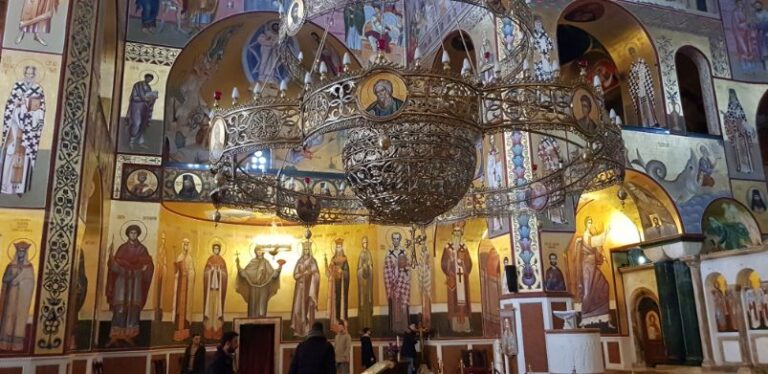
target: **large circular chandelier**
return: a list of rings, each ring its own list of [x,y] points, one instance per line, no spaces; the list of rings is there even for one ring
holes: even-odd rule
[[[291,52],[280,53],[292,76],[305,84],[300,97],[288,97],[286,81],[275,96],[262,95],[263,86],[257,83],[251,100],[241,103],[237,93],[233,93],[233,107],[216,107],[211,115],[211,168],[217,186],[211,197],[217,209],[224,206],[274,213],[284,219],[308,225],[367,222],[390,225],[425,225],[437,220],[456,220],[474,217],[490,217],[540,211],[563,204],[566,196],[603,188],[624,180],[624,148],[619,127],[609,121],[599,86],[582,79],[567,83],[555,75],[545,80],[532,77],[527,66],[534,54],[530,43],[533,17],[524,0],[461,0],[489,11],[501,25],[514,25],[519,36],[514,43],[502,43],[506,57],[498,62],[491,77],[483,79],[467,58],[460,74],[452,72],[447,52],[442,56],[443,68],[422,67],[420,50],[416,50],[413,63],[407,66],[388,61],[382,52],[366,67],[353,71],[348,54],[344,56],[342,73],[330,77],[324,63],[316,63],[306,72]],[[476,165],[476,143],[486,134],[508,133],[514,140],[536,133],[569,145],[569,155],[556,167],[535,174],[530,171],[510,175],[510,187],[472,186]],[[254,171],[246,165],[254,153],[266,150],[303,148],[315,136],[346,130],[346,139],[342,149],[344,175],[339,177],[342,188],[335,194],[313,192],[310,178],[282,170],[275,172]],[[373,0],[294,0],[288,12],[281,12],[281,41],[298,32],[306,20],[355,5],[373,3]],[[514,166],[525,161],[523,144],[512,144],[508,159]],[[598,108],[591,117],[581,113],[584,99]]]

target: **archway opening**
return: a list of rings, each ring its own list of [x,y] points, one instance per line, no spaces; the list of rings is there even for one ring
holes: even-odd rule
[[[667,360],[666,353],[666,349],[664,345],[661,312],[657,301],[649,295],[643,295],[638,300],[636,304],[636,310],[638,321],[638,337],[641,343],[645,361],[647,366],[654,366],[658,364],[663,363]]]
[[[768,283],[762,281],[761,275],[752,269],[748,268],[741,270],[737,276],[737,282],[740,288],[743,304],[742,306],[745,314],[746,322],[745,326],[750,330],[764,330],[768,329],[768,315],[762,312],[765,306],[766,295],[768,295]]]
[[[557,43],[562,76],[567,79],[578,79],[582,65],[586,67],[587,79],[592,82],[595,76],[600,76],[608,110],[613,110],[622,117],[622,122],[629,126],[654,127],[666,127],[659,73],[655,66],[658,58],[650,38],[638,20],[630,13],[615,3],[606,1],[585,0],[575,2],[565,9],[558,20]]]
[[[689,133],[696,133],[718,135],[719,129],[709,64],[705,56],[695,48],[687,46],[679,49],[675,56],[675,63],[685,124],[685,130]]]
[[[471,37],[467,32],[460,30],[456,30],[446,35],[435,57],[432,68],[439,69],[443,68],[442,56],[444,51],[447,51],[450,62],[450,69],[453,73],[460,74],[464,64],[464,59],[469,59],[471,66],[477,66],[475,45]]]
[[[763,166],[764,170],[768,171],[768,91],[766,91],[761,98],[758,105],[756,120],[757,133],[760,146],[761,158],[763,161]]]
[[[687,132],[700,133],[707,133],[706,122],[704,115],[704,107],[703,96],[701,90],[700,78],[697,69],[696,64],[685,54],[678,52],[675,58],[677,72],[681,99]]]

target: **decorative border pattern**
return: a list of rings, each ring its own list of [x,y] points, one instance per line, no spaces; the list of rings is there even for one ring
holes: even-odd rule
[[[63,115],[59,129],[59,137],[56,144],[55,170],[49,200],[48,223],[45,235],[45,257],[41,265],[42,285],[40,290],[38,318],[35,337],[35,354],[54,354],[63,352],[65,337],[65,327],[67,319],[70,281],[77,229],[77,212],[80,190],[84,144],[84,136],[93,63],[93,50],[97,13],[97,2],[90,0],[74,0],[72,8],[73,13],[69,27],[69,35],[63,92]]]
[[[161,157],[142,155],[136,155],[118,154],[116,159],[115,172],[113,182],[113,199],[121,199],[121,192],[123,168],[123,164],[129,163],[130,164],[158,166],[162,164],[162,160]]]
[[[127,42],[125,52],[125,61],[146,63],[165,66],[172,66],[182,49],[154,46],[143,44]]]
[[[518,275],[518,284],[520,292],[534,292],[542,290],[542,274],[539,247],[538,218],[534,215],[524,213],[511,216],[513,244],[514,257]],[[528,156],[530,147],[530,135],[517,131],[512,132],[505,132],[505,142],[507,162],[507,181],[509,185],[523,184],[532,179],[531,160]]]

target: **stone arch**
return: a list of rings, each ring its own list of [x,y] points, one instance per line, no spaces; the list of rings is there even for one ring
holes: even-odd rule
[[[628,77],[632,63],[638,58],[643,58],[651,70],[654,98],[654,113],[656,121],[661,127],[667,127],[662,91],[661,77],[658,67],[658,54],[650,37],[642,23],[630,12],[618,3],[604,0],[580,0],[572,3],[562,11],[558,20],[558,31],[557,42],[562,76],[566,78],[577,78],[580,70],[577,63],[583,57],[588,57],[587,73],[589,78],[598,73],[603,75],[603,80],[607,109],[614,109],[621,117],[626,126],[640,126],[641,120],[634,107],[628,81],[623,81],[621,77]],[[588,42],[578,42],[579,36],[572,39],[570,35],[578,34],[588,37]],[[617,85],[606,87],[609,76],[618,81]],[[593,52],[604,57],[593,58],[586,55]],[[632,57],[629,49],[634,49],[637,57]],[[605,70],[616,70],[611,74]],[[626,36],[631,35],[630,41]]]
[[[675,56],[677,74],[679,88],[687,132],[702,133],[707,133],[711,135],[720,135],[719,119],[712,79],[711,66],[705,55],[698,49],[689,45],[679,48]],[[690,98],[686,101],[686,97]]]

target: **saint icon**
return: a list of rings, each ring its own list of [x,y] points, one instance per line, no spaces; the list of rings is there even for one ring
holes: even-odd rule
[[[388,118],[397,114],[404,108],[407,97],[407,91],[405,83],[401,77],[393,73],[387,72],[381,72],[370,77],[362,83],[358,96],[358,100],[361,108],[370,116],[376,118]]]

